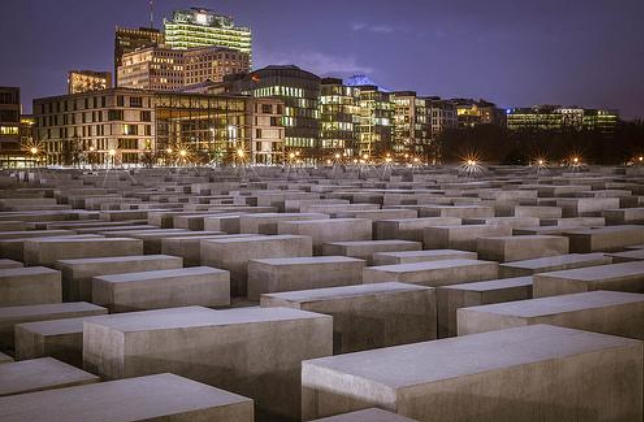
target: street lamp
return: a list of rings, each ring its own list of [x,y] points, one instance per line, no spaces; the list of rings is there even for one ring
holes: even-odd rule
[[[243,159],[245,157],[245,153],[242,149],[238,149],[237,151],[237,155],[238,157]]]
[[[34,147],[33,146],[30,150],[31,154],[34,155],[38,154],[38,148]]]
[[[179,151],[179,155],[184,158],[187,156],[187,151],[184,149],[183,149]]]

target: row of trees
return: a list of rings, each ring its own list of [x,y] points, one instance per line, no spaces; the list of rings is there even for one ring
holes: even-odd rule
[[[440,150],[443,163],[455,163],[471,157],[490,163],[517,165],[525,165],[534,160],[543,159],[551,163],[566,161],[575,155],[587,163],[613,165],[626,163],[644,154],[644,120],[629,122],[622,122],[611,134],[597,130],[563,130],[559,131],[529,130],[511,131],[501,127],[492,125],[480,125],[473,128],[462,128],[444,131],[438,139],[436,147]]]

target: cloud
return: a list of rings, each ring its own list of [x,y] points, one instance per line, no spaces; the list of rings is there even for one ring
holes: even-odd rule
[[[277,53],[267,52],[263,54],[260,61],[262,65],[281,65],[294,64],[303,69],[319,75],[334,74],[372,73],[373,69],[367,66],[360,64],[355,56],[351,55],[346,56],[338,55],[334,55],[318,52],[293,52],[281,52]]]
[[[412,31],[407,27],[397,27],[390,25],[384,24],[380,24],[374,25],[361,22],[354,22],[350,24],[350,28],[354,31],[358,32],[361,31],[374,33],[381,34],[392,34],[396,32],[406,33],[410,33]]]

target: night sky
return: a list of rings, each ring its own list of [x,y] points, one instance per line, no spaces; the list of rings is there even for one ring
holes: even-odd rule
[[[459,97],[486,98],[502,107],[528,106],[542,103],[617,108],[625,118],[644,117],[644,0],[489,0],[485,1],[441,0],[155,0],[155,25],[160,28],[162,16],[170,16],[173,9],[200,6],[233,16],[238,24],[252,26],[254,33],[254,63],[256,68],[271,64],[293,64],[322,75],[347,76],[364,72],[383,86],[393,90],[414,90],[423,95],[438,95],[446,98]],[[113,70],[113,31],[116,25],[128,27],[149,26],[148,0],[0,0],[0,85],[18,86],[22,88],[25,112],[30,112],[32,98],[66,93],[66,71],[73,69]]]

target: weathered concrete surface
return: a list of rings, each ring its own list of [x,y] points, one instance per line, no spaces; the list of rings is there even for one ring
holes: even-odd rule
[[[641,420],[644,370],[644,344],[636,340],[545,325],[537,325],[381,349],[307,361],[302,364],[303,403],[302,416],[306,420],[377,406],[420,421],[433,422],[475,421],[480,422],[514,421],[533,422],[548,420],[566,422],[611,420],[624,422]]]
[[[4,239],[0,240],[0,255],[1,257],[23,262],[25,261],[24,246],[26,242],[31,240],[48,239],[82,239],[101,238],[104,236],[96,235],[74,235],[52,236],[46,236],[22,238]]]
[[[348,219],[311,220],[305,221],[283,221],[278,223],[278,234],[304,235],[312,238],[313,244],[313,253],[321,256],[323,244],[327,243],[347,241],[372,240],[372,221],[367,219]]]
[[[570,238],[570,251],[575,253],[606,252],[619,251],[628,246],[636,245],[644,243],[644,226],[632,225],[624,225],[622,226],[610,226],[591,229],[567,231],[564,234]]]
[[[569,242],[566,237],[559,236],[555,236],[533,235],[535,236],[504,236],[480,237],[477,241],[477,251],[479,259],[503,262],[517,261],[568,254]]]
[[[310,237],[306,236],[279,235],[275,236],[243,237],[227,239],[201,240],[201,264],[227,270],[231,272],[231,295],[236,296],[247,296],[248,264],[250,260],[274,258],[307,257],[312,256],[312,241]]]
[[[552,296],[584,292],[586,291],[603,290],[621,291],[639,293],[644,293],[644,261],[631,262],[561,271],[543,273],[534,275],[534,297]]]
[[[92,289],[91,280],[95,276],[136,272],[182,268],[182,258],[166,255],[133,255],[131,256],[123,256],[58,260],[55,265],[62,272],[63,292],[64,301],[92,301]]]
[[[446,249],[441,249],[439,250],[405,251],[406,252],[381,252],[373,254],[373,264],[378,266],[387,265],[393,265],[420,262],[435,261],[451,259],[477,259],[477,254],[473,252],[462,251]]]
[[[3,422],[45,422],[54,421],[77,422],[99,421],[106,422],[159,422],[163,421],[190,422],[201,421],[254,422],[253,400],[171,374],[160,374],[123,380],[72,387],[63,389],[19,395],[0,399],[0,406],[3,410]]]
[[[611,259],[613,263],[621,263],[635,261],[640,261],[644,260],[644,249],[638,249],[634,250],[628,250],[624,252],[605,254],[607,259]]]
[[[186,268],[127,273],[97,276],[92,279],[92,297],[94,303],[106,307],[112,312],[131,312],[154,309],[158,309],[197,305],[209,307],[226,306],[230,304],[230,272],[210,267],[191,267]]]
[[[494,217],[494,210],[492,207],[473,205],[443,206],[444,205],[427,205],[421,207],[419,211],[419,217],[445,217],[468,218],[487,218]]]
[[[489,280],[498,278],[498,264],[495,262],[461,259],[446,260],[371,267],[363,269],[363,283],[375,283],[393,281],[416,284],[432,287],[478,281]]]
[[[478,238],[488,236],[511,236],[513,228],[506,226],[470,225],[465,226],[457,226],[429,227],[424,229],[424,245],[426,249],[455,249],[476,252]]]
[[[426,218],[395,219],[378,221],[374,223],[375,229],[375,238],[379,240],[394,239],[416,241],[423,242],[423,229],[435,226],[446,226],[461,225],[462,219],[454,217],[428,217]]]
[[[29,240],[24,243],[25,264],[31,266],[39,265],[48,266],[52,266],[59,260],[77,258],[88,258],[131,255],[143,255],[143,242],[140,240],[124,238],[103,238],[81,239],[50,239],[44,238],[37,240]]]
[[[7,306],[32,305],[50,303],[60,303],[62,300],[62,295],[61,272],[45,267],[35,267],[4,269],[0,270],[0,307]]]
[[[279,258],[252,260],[248,262],[248,299],[258,301],[263,293],[272,293],[324,288],[360,284],[362,280],[362,273],[366,261],[342,256],[324,256],[322,257],[309,257]]]
[[[28,322],[41,321],[87,316],[102,315],[107,314],[107,309],[85,302],[69,302],[71,303],[49,304],[33,305],[10,307],[0,307],[0,348],[7,350],[13,349],[14,343],[14,328],[16,324]]]
[[[452,337],[457,335],[457,310],[461,308],[528,299],[532,299],[532,277],[520,277],[504,279],[451,285],[439,287],[437,291],[438,319],[438,334],[440,338]]]
[[[17,268],[21,268],[25,266],[22,262],[16,261],[9,259],[0,259],[0,270],[10,269]]]
[[[99,377],[52,358],[46,357],[45,358],[33,359],[25,361],[9,363],[0,366],[0,397],[22,394],[45,390],[68,387],[98,382],[100,381]],[[3,411],[3,421],[5,415]]]
[[[326,243],[322,245],[322,254],[328,256],[344,256],[361,259],[366,261],[368,265],[373,265],[373,254],[381,252],[421,251],[423,243],[403,240],[370,240],[368,241],[353,241]]]
[[[609,291],[594,291],[589,292],[489,305],[463,308],[458,310],[458,335],[465,335],[514,327],[541,324],[547,324],[637,339],[644,340],[644,294]]]
[[[248,214],[240,216],[240,233],[245,234],[257,234],[274,235],[278,234],[278,223],[282,221],[295,221],[320,220],[329,219],[329,215],[320,213],[259,213],[257,214]]]
[[[330,417],[326,418],[316,419],[310,422],[417,422],[417,421],[379,409],[373,408]]]
[[[9,363],[14,361],[13,358],[1,352],[0,353],[0,364]]]
[[[539,273],[556,271],[611,264],[611,258],[601,253],[592,253],[588,254],[570,254],[520,261],[516,261],[499,265],[499,274],[501,278],[505,278],[529,276]]]
[[[225,239],[243,237],[256,236],[258,235],[238,234],[233,235],[214,235],[200,236],[180,237],[162,238],[162,253],[166,255],[171,255],[183,258],[183,266],[188,267],[197,266],[201,265],[201,240],[208,239]]]
[[[334,337],[334,354],[353,352],[435,339],[436,335],[436,304],[435,289],[427,287],[391,282],[352,286],[340,287],[261,295],[261,307],[287,307],[330,315],[333,317]]]
[[[284,308],[247,308],[219,311],[198,307],[186,307],[107,316],[84,322],[83,352],[85,368],[107,379],[124,378],[167,371],[253,398],[256,402],[261,421],[280,417],[294,419],[300,414],[300,364],[303,360],[330,355],[332,351],[332,318],[324,315]]]

